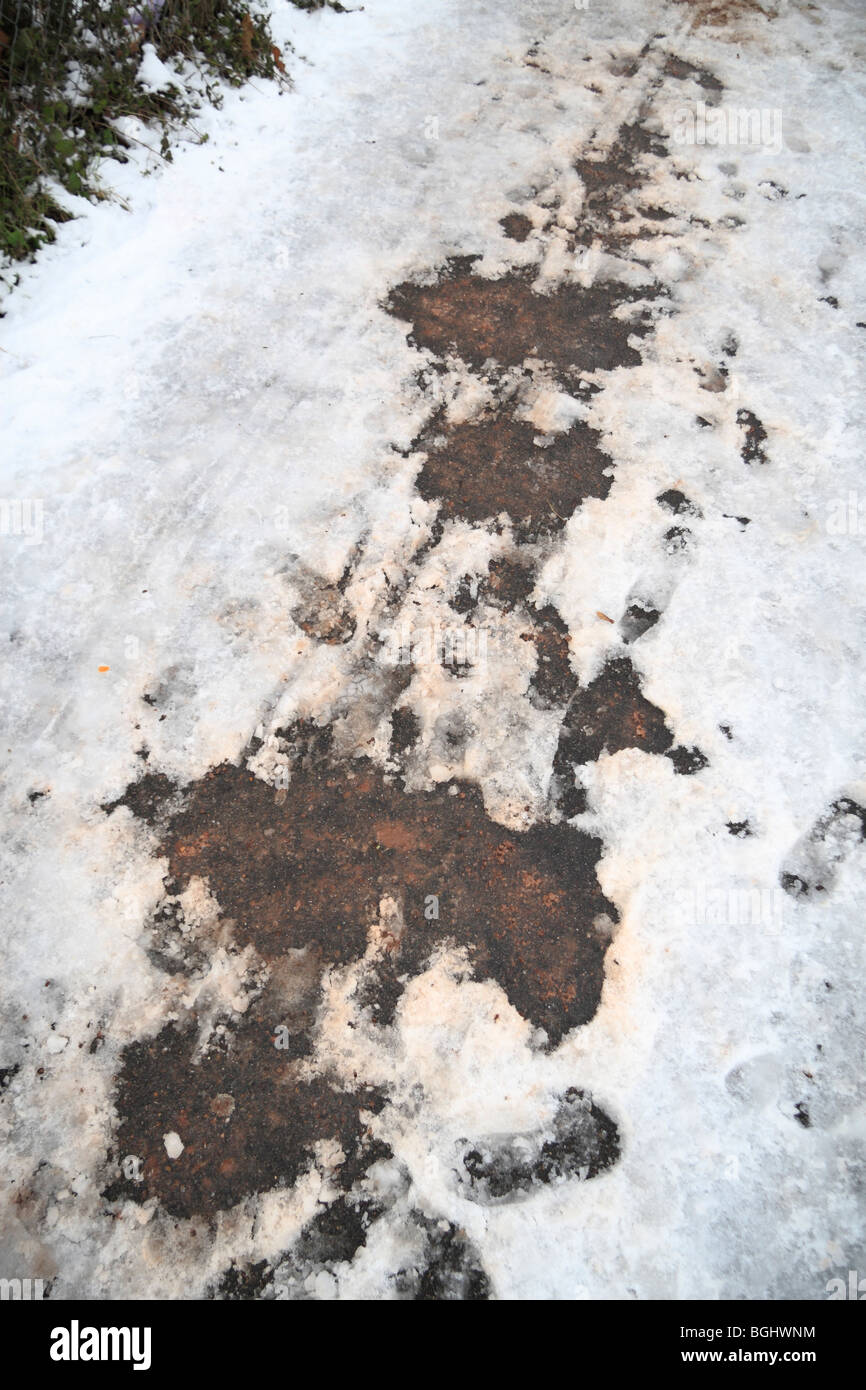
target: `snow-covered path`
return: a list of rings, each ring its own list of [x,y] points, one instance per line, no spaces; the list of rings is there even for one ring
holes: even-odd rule
[[[83,207],[11,295],[2,327],[5,749],[2,1276],[51,1278],[56,1297],[197,1297],[207,1290],[322,1297],[822,1297],[832,1276],[866,1266],[863,1178],[864,635],[861,365],[866,337],[862,255],[863,24],[855,2],[758,6],[553,0],[368,0],[362,12],[305,14],[273,5],[293,89],[246,88],[197,122],[210,140],[103,174],[130,206]],[[349,853],[332,885],[306,884],[321,844]],[[277,891],[264,837],[294,855]],[[428,823],[401,807],[430,807],[434,860],[417,865]],[[342,916],[318,929],[313,893],[335,898]],[[502,444],[487,515],[485,460]],[[340,796],[361,808],[343,825]]]

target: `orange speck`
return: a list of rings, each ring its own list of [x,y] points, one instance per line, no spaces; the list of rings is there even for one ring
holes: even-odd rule
[[[609,623],[613,624],[614,620],[600,610],[597,610],[596,615],[598,618],[603,620]]]
[[[109,671],[110,667],[106,665],[102,665],[98,667],[98,672],[103,673]]]

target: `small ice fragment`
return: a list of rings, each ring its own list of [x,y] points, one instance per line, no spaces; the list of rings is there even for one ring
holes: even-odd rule
[[[137,77],[138,82],[147,92],[154,93],[165,91],[170,87],[177,84],[177,79],[159,58],[153,44],[145,43],[142,49],[142,55]]]
[[[169,1159],[177,1159],[182,1153],[185,1147],[177,1132],[172,1131],[163,1135],[164,1146]]]

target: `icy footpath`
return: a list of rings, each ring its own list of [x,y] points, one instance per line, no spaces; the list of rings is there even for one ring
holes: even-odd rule
[[[370,1],[355,14],[274,12],[294,89],[246,88],[196,123],[209,142],[104,173],[127,205],[83,206],[10,297],[3,322],[6,779],[3,1103],[6,1190],[0,1274],[53,1280],[56,1295],[187,1297],[225,1286],[225,1271],[269,1262],[264,1295],[442,1297],[823,1297],[830,1278],[864,1266],[862,949],[864,768],[861,431],[862,271],[856,253],[864,89],[848,55],[861,38],[856,6],[670,6]],[[375,1142],[352,1184],[337,1140],[309,1139],[294,1178],[219,1202],[178,1192],[170,1165],[198,1162],[179,1125],[137,1111],[137,1150],[124,1149],[119,1080],[164,1030],[191,1026],[195,1052],[165,1066],[166,1087],[212,1076],[219,1123],[234,1124],[218,1038],[246,1038],[245,1017],[279,1023],[306,967],[224,931],[218,869],[193,832],[144,801],[105,811],[146,774],[183,789],[225,764],[252,772],[287,839],[296,825],[285,730],[305,721],[333,729],[340,758],[370,757],[378,806],[399,767],[408,800],[471,785],[479,846],[497,825],[507,845],[549,823],[599,842],[589,893],[604,942],[597,1010],[587,1023],[517,1007],[515,981],[472,969],[457,943],[395,975],[393,1015],[377,1025],[364,1002],[402,908],[385,894],[360,956],[327,955],[304,1014],[303,1098],[371,1087],[360,1121]],[[520,530],[528,504],[505,488],[490,507],[451,483],[448,460],[490,426],[505,463],[528,436],[547,520]],[[461,606],[487,638],[469,678],[417,659],[408,684],[386,674],[389,634],[454,626]],[[167,962],[162,926],[168,855],[194,863],[181,908],[197,945]],[[557,449],[577,431],[609,460],[577,501],[558,492]],[[531,320],[538,292],[586,307],[579,370],[555,320]],[[310,1222],[342,1201],[360,1218],[357,1245],[310,1241]],[[514,289],[489,347],[490,281]],[[551,996],[562,1001],[568,965],[553,951]],[[411,746],[394,739],[398,709],[413,715]],[[541,662],[552,657],[562,677],[539,686]],[[476,293],[481,323],[460,316]]]

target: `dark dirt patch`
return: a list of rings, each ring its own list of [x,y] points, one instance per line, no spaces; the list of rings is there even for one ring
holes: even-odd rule
[[[525,242],[533,229],[533,224],[530,219],[521,213],[513,212],[502,218],[500,224],[508,237],[517,242]]]
[[[410,707],[401,707],[393,711],[391,718],[392,731],[390,741],[390,750],[393,756],[407,751],[416,742],[420,734],[421,725],[418,719]]]
[[[726,827],[731,835],[737,838],[747,838],[753,835],[750,823],[747,819],[741,822],[727,822]]]
[[[567,819],[582,812],[587,806],[586,794],[576,777],[575,768],[595,760],[605,751],[612,754],[627,748],[638,748],[658,755],[667,752],[673,741],[673,736],[666,723],[663,711],[646,700],[641,691],[639,676],[628,657],[609,660],[600,674],[589,686],[577,691],[567,712],[561,729],[553,766],[552,799]]]
[[[223,1301],[248,1301],[262,1297],[273,1276],[273,1269],[264,1259],[249,1265],[239,1265],[233,1262],[220,1278],[211,1297]]]
[[[538,294],[531,288],[536,274],[531,270],[516,270],[495,281],[473,274],[473,257],[451,259],[433,285],[405,282],[394,289],[384,305],[389,313],[412,324],[411,342],[442,356],[452,352],[477,369],[490,359],[504,366],[520,366],[528,356],[551,363],[566,379],[581,371],[640,365],[640,353],[627,342],[630,336],[644,337],[652,327],[639,313],[628,319],[613,316],[622,306],[652,297],[653,289],[636,289],[612,280],[589,286],[564,285],[549,295]]]
[[[391,949],[366,969],[360,981],[354,997],[358,1008],[367,1012],[372,1020],[380,1026],[392,1025],[405,985],[405,977],[399,954]]]
[[[640,215],[651,221],[667,221],[672,219],[674,214],[668,210],[655,206],[646,206],[639,209]]]
[[[469,1179],[469,1195],[475,1200],[492,1204],[513,1201],[529,1194],[540,1185],[555,1184],[577,1177],[588,1180],[614,1165],[620,1155],[620,1141],[616,1124],[582,1092],[573,1088],[564,1097],[554,1118],[550,1137],[526,1135],[502,1136],[475,1145],[464,1154],[463,1163]]]
[[[663,711],[646,700],[641,691],[638,674],[628,657],[610,659],[598,677],[587,687],[577,692],[567,713],[560,737],[560,748],[567,742],[569,759],[578,764],[594,761],[604,752],[613,753],[628,748],[638,748],[653,753],[665,753],[670,747],[674,737],[666,723]]]
[[[700,508],[678,489],[670,489],[659,494],[656,498],[657,503],[666,510],[678,515],[690,515],[699,519],[703,515]]]
[[[637,187],[643,182],[644,174],[636,167],[640,159],[648,154],[663,158],[669,152],[665,143],[657,134],[650,131],[638,120],[621,126],[614,141],[603,158],[579,158],[574,165],[590,192],[613,189],[620,190]]]
[[[669,750],[665,755],[670,759],[676,772],[680,775],[692,775],[709,765],[709,760],[701,750],[695,747],[678,746]]]
[[[369,973],[370,1012],[381,1024],[393,1017],[406,976],[421,972],[436,946],[448,941],[467,947],[477,978],[496,978],[523,1016],[544,1029],[552,1045],[596,1012],[603,981],[603,961],[616,911],[601,893],[595,872],[602,842],[563,826],[538,826],[520,835],[490,822],[476,788],[409,793],[364,762],[348,767],[332,764],[321,728],[299,733],[295,771],[285,798],[241,768],[224,764],[185,790],[185,809],[176,811],[162,837],[172,893],[180,892],[193,875],[206,877],[237,945],[252,943],[271,966],[271,978],[236,1026],[227,1027],[202,1051],[195,1022],[166,1025],[157,1036],[126,1047],[116,1083],[116,1155],[140,1160],[139,1172],[120,1177],[105,1190],[106,1199],[144,1202],[154,1195],[174,1217],[212,1216],[256,1192],[293,1184],[309,1164],[316,1140],[336,1139],[347,1157],[338,1181],[347,1192],[384,1147],[370,1142],[361,1112],[380,1109],[383,1099],[369,1087],[350,1093],[301,1072],[310,1047],[322,972],[328,964],[360,958],[381,897],[388,893],[401,903],[403,923],[386,942],[379,971]],[[486,1280],[455,1235],[408,1279],[406,1297],[485,1297]],[[321,1218],[316,1259],[359,1238],[359,1212],[346,1206]],[[221,1297],[251,1297],[259,1275],[231,1274]],[[154,942],[176,926],[172,897],[165,902],[168,919],[154,924]],[[176,1160],[165,1152],[164,1135],[177,1132],[185,1148]],[[122,799],[147,819],[153,810],[149,796]],[[159,962],[164,969],[188,969],[191,955]],[[292,977],[293,1003],[282,986]],[[434,894],[438,917],[426,911]]]
[[[306,946],[326,963],[353,960],[365,953],[367,926],[377,918],[379,900],[388,893],[401,903],[407,929],[391,948],[400,973],[420,973],[437,944],[449,940],[468,948],[478,978],[496,978],[523,1016],[545,1028],[552,1043],[594,1014],[602,986],[605,943],[596,930],[596,918],[616,914],[599,889],[595,874],[601,841],[560,826],[539,825],[521,834],[504,829],[487,818],[480,793],[472,786],[410,794],[363,761],[351,767],[299,764],[281,805],[271,788],[240,768],[223,764],[189,789],[187,808],[174,817],[163,844],[173,879],[182,886],[194,875],[206,877],[241,946],[249,941],[268,960]],[[439,898],[439,919],[429,921],[424,910],[430,894]]]
[[[337,1139],[345,1154],[355,1153],[364,1142],[365,1128],[359,1111],[380,1109],[381,1101],[370,1088],[352,1094],[332,1088],[324,1079],[300,1080],[298,1062],[274,1044],[274,1020],[255,1008],[236,1031],[222,1035],[224,1042],[196,1060],[197,1029],[167,1025],[152,1039],[132,1043],[125,1049],[116,1087],[116,1109],[120,1118],[116,1139],[119,1156],[134,1155],[142,1161],[140,1182],[123,1176],[104,1193],[109,1200],[127,1199],[142,1202],[155,1195],[169,1213],[177,1217],[208,1216],[233,1206],[252,1193],[294,1183],[309,1164],[313,1144],[319,1139]],[[163,1135],[175,1131],[186,1147],[173,1161],[166,1153]]]
[[[521,367],[534,358],[552,366],[568,390],[580,389],[580,374],[640,365],[639,340],[651,333],[663,287],[655,283],[635,287],[613,278],[584,286],[568,282],[545,294],[535,291],[535,268],[518,268],[494,280],[475,273],[477,255],[449,259],[432,284],[405,282],[393,288],[383,307],[411,325],[410,342],[442,359],[453,353],[475,370]],[[440,413],[414,444],[427,455],[416,486],[426,500],[441,500],[443,516],[479,522],[506,512],[517,525],[521,541],[559,530],[584,498],[608,496],[610,460],[599,448],[600,435],[584,424],[536,444],[538,432],[501,403],[476,421],[448,426]],[[667,155],[665,143],[637,120],[623,125],[602,157],[578,159],[575,166],[587,188],[581,224],[571,240],[570,250],[598,239],[614,248],[644,234],[632,228],[636,212],[625,207],[626,196],[641,187],[646,175],[639,166],[646,157]],[[508,234],[524,240],[532,224],[519,213],[511,213],[501,223]],[[660,222],[670,219],[669,209],[644,207],[645,220]],[[715,92],[710,74],[702,74],[705,84]],[[682,75],[700,72],[685,64]]]
[[[741,408],[737,413],[737,423],[742,427],[744,434],[744,440],[741,449],[741,456],[746,463],[750,465],[754,463],[765,464],[769,461],[763,446],[767,439],[767,433],[761,422],[753,412]]]
[[[554,436],[544,448],[535,442],[540,436],[533,425],[517,420],[510,411],[501,407],[476,421],[450,425],[436,418],[414,446],[426,452],[426,459],[415,484],[424,500],[440,500],[443,517],[479,522],[504,512],[520,525],[523,538],[558,531],[586,497],[606,498],[611,485],[609,456],[599,448],[600,433],[578,422],[567,432]]]
[[[521,560],[503,557],[490,561],[487,574],[479,587],[479,595],[507,611],[511,611],[518,605],[527,603],[535,585],[535,577],[534,566]]]
[[[120,806],[127,806],[133,815],[151,825],[155,824],[162,812],[165,805],[177,791],[177,786],[163,773],[147,773],[137,781],[128,785],[122,796],[111,802],[103,803],[100,809],[109,814]]]
[[[737,20],[753,16],[763,21],[775,19],[778,12],[771,6],[759,3],[759,0],[673,0],[676,4],[687,7],[692,27],[703,27],[724,28],[730,26]]]
[[[541,609],[529,609],[535,619],[532,633],[527,635],[535,644],[538,663],[530,683],[530,697],[533,703],[542,708],[564,707],[571,698],[579,682],[570,662],[570,637],[568,628],[553,605],[547,605]]]

